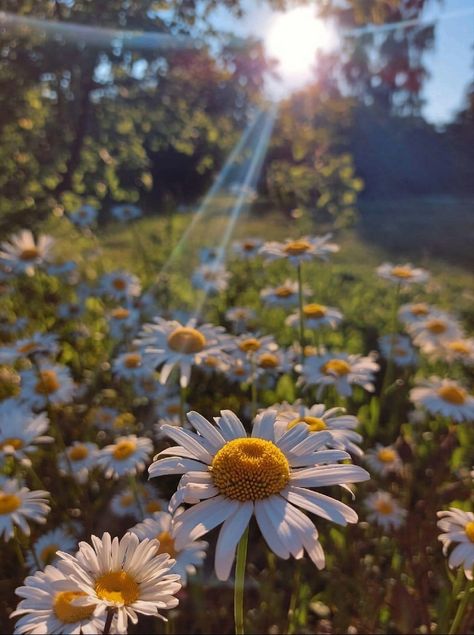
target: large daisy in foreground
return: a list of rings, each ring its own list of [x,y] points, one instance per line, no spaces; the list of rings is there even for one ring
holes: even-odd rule
[[[344,484],[367,480],[370,475],[361,467],[336,463],[350,457],[346,452],[338,450],[321,450],[330,438],[325,432],[310,434],[305,424],[300,424],[281,432],[275,426],[276,411],[268,411],[256,420],[249,438],[241,422],[233,412],[224,409],[214,425],[196,412],[190,412],[187,416],[197,433],[165,425],[168,436],[180,445],[161,451],[158,456],[166,456],[152,463],[149,469],[150,477],[172,474],[184,474],[170,504],[171,511],[183,503],[195,504],[176,518],[174,536],[176,550],[191,540],[195,540],[222,523],[215,554],[215,568],[218,579],[227,580],[235,557],[235,549],[253,514],[270,549],[283,558],[301,558],[305,550],[318,568],[324,568],[324,553],[318,539],[318,531],[306,514],[300,511],[299,507],[341,525],[357,522],[357,514],[347,505],[309,488]]]

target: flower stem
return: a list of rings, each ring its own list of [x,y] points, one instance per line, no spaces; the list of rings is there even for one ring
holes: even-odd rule
[[[248,525],[239,542],[237,549],[234,591],[234,608],[235,630],[235,635],[244,635],[244,611],[243,607],[244,591],[245,574],[248,539]]]
[[[103,635],[107,635],[110,633],[110,629],[112,624],[112,622],[114,615],[115,609],[112,607],[108,607],[107,610],[107,615],[103,633]]]
[[[302,271],[301,263],[299,261],[297,266],[298,282],[298,286],[299,308],[299,336],[301,352],[300,353],[301,365],[305,364],[304,363],[304,324],[303,301]]]
[[[449,631],[449,635],[455,635],[462,624],[463,619],[465,615],[466,609],[469,604],[470,595],[473,588],[473,582],[468,580],[461,599],[458,606],[453,622]]]

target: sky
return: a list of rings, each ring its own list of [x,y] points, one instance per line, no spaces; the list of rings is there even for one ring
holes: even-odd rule
[[[431,77],[426,81],[423,93],[426,103],[422,111],[425,118],[436,125],[441,125],[451,120],[454,114],[464,105],[467,86],[474,79],[474,0],[432,0],[425,12],[425,20],[437,19],[434,49],[425,55],[425,63]],[[269,9],[265,2],[257,2],[253,0],[244,0],[247,11],[243,19],[237,20],[229,15],[225,9],[218,10],[215,15],[216,26],[232,32],[239,36],[246,36],[250,35],[261,38],[274,54],[282,44],[277,34],[277,45],[271,35],[280,20],[280,27],[284,24],[281,18],[281,13]],[[271,98],[279,98],[302,86],[311,77],[310,62],[306,65],[304,70],[293,65],[286,60],[282,83],[269,82],[268,93]],[[292,42],[288,41],[286,52],[293,51],[292,58],[295,63],[296,51],[295,44],[301,47],[304,35],[302,30],[309,29],[308,20],[300,20],[296,26],[296,39]],[[320,38],[323,50],[337,50],[338,35],[334,32],[329,36],[320,30],[315,30],[314,37]],[[297,37],[299,27],[301,38]]]

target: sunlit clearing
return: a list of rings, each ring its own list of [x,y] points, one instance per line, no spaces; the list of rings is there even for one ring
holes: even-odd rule
[[[330,26],[321,20],[316,18],[314,8],[308,7],[294,9],[284,14],[276,16],[272,22],[265,40],[267,53],[278,60],[279,64],[278,70],[284,80],[297,76],[303,76],[308,75],[315,60],[316,51],[330,47],[334,40],[334,34]]]

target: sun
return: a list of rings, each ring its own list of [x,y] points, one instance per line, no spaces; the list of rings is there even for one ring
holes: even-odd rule
[[[275,16],[270,25],[265,41],[266,51],[269,56],[277,59],[279,63],[278,70],[284,81],[299,76],[308,76],[314,63],[316,51],[328,48],[332,44],[334,37],[330,27],[321,20],[315,17],[314,7],[301,7],[286,13]]]

